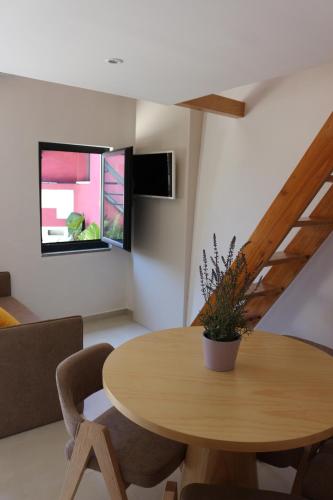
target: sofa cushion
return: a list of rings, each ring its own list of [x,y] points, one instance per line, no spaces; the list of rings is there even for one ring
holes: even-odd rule
[[[19,321],[7,311],[1,307],[0,308],[0,328],[8,327],[13,326],[19,324]]]
[[[39,321],[39,318],[26,307],[14,298],[10,296],[0,297],[0,307],[4,309],[18,320],[19,323],[25,324],[34,322]]]

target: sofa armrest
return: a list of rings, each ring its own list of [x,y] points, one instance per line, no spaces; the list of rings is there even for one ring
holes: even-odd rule
[[[0,297],[9,296],[11,295],[11,284],[10,273],[8,272],[0,272]]]
[[[56,385],[55,376],[57,365],[66,358],[83,347],[83,325],[81,316],[77,316],[14,326],[0,329],[0,438],[62,419],[62,415]]]

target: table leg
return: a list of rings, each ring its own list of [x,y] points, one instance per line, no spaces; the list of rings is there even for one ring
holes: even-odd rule
[[[227,483],[250,488],[257,488],[258,484],[257,478],[256,457],[256,453],[245,453],[229,452],[192,446],[188,446],[186,457],[182,474],[182,487],[193,482],[211,484]]]

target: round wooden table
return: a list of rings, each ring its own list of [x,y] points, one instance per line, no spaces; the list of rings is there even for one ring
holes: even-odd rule
[[[256,330],[250,337],[243,337],[235,369],[229,372],[213,372],[204,367],[202,351],[202,327],[189,327],[154,332],[128,341],[113,351],[106,361],[103,371],[104,388],[116,408],[135,423],[160,435],[189,444],[183,475],[183,485],[193,482],[221,482],[225,480],[246,486],[257,486],[255,453],[262,451],[278,451],[316,443],[333,436],[333,361],[330,356],[309,345],[287,337]]]

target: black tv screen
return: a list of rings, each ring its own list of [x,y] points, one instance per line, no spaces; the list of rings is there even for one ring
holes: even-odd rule
[[[132,199],[132,154],[133,148],[129,147],[123,149],[115,150],[103,154],[102,185],[103,194],[102,203],[102,241],[122,248],[127,251],[131,251],[131,221]]]
[[[133,180],[134,186],[133,190],[135,195],[151,197],[166,198],[175,199],[175,157],[174,152],[170,151],[162,152],[144,154],[135,154],[133,157]]]

